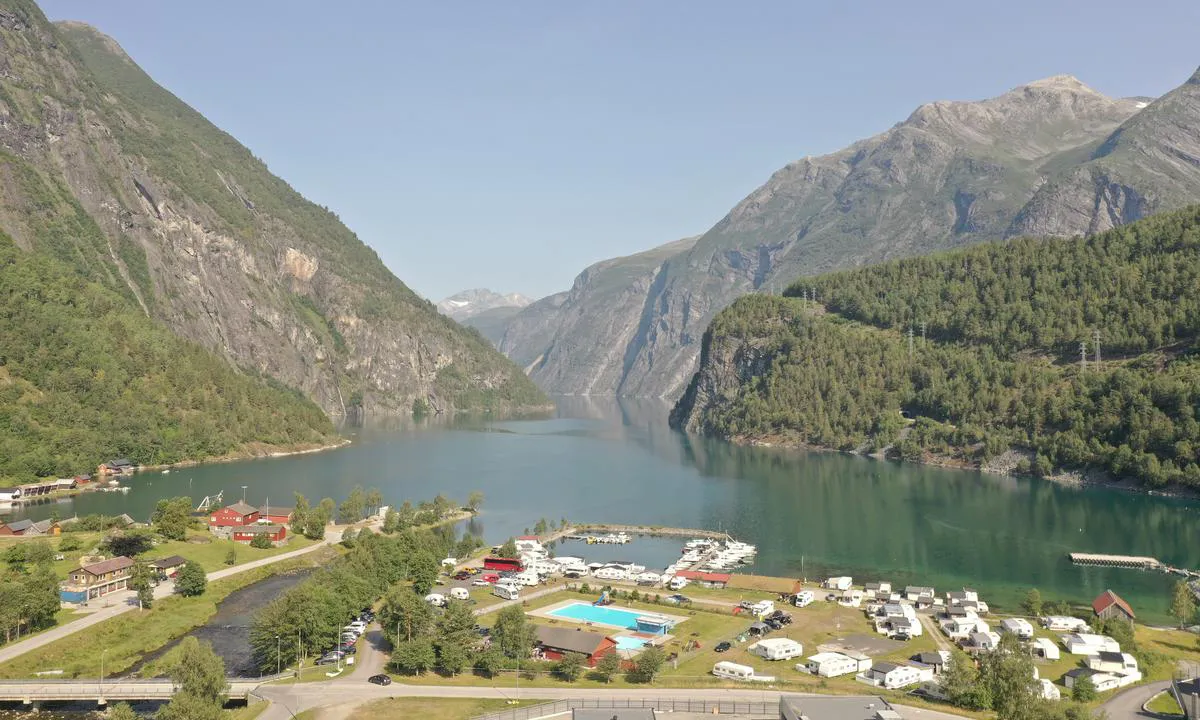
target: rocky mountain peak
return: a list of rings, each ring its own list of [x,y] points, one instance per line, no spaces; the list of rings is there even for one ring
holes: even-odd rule
[[[448,297],[437,303],[439,311],[457,321],[461,321],[487,311],[503,307],[523,308],[531,303],[532,299],[519,293],[501,294],[485,288],[474,288],[457,293]]]

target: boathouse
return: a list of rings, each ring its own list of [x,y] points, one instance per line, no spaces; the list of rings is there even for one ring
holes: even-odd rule
[[[33,535],[33,521],[26,519],[6,523],[0,522],[0,535],[9,536],[20,536]]]
[[[1135,621],[1135,614],[1130,605],[1110,589],[1105,591],[1093,601],[1092,606],[1095,616],[1104,621],[1113,618],[1119,618],[1131,624]]]

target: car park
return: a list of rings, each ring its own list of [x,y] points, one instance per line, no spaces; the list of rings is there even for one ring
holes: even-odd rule
[[[368,682],[379,685],[384,686],[390,685],[392,683],[392,679],[387,674],[379,674],[368,677]]]

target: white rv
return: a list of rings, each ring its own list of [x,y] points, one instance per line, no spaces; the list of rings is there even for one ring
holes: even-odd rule
[[[765,659],[774,661],[781,660],[787,660],[802,655],[803,649],[801,643],[788,638],[769,638],[755,642],[746,649],[750,652]]]
[[[493,595],[501,598],[505,600],[515,600],[519,599],[519,590],[515,585],[501,584],[497,584],[493,589]]]
[[[774,682],[775,676],[758,676],[752,667],[739,664],[727,661],[717,662],[713,667],[712,674],[717,677],[726,679],[746,681]]]
[[[449,592],[451,598],[458,600],[468,600],[470,597],[469,591],[463,587],[452,587]]]
[[[803,608],[813,603],[815,599],[815,593],[810,590],[803,590],[796,594],[792,603],[797,607]]]

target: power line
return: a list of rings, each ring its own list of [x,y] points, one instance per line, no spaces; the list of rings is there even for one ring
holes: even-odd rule
[[[1099,329],[1095,329],[1093,332],[1093,340],[1095,351],[1094,353],[1095,357],[1095,362],[1098,366],[1101,361],[1101,350],[1100,343],[1101,333]]]
[[[1081,371],[1085,371],[1087,367],[1087,347],[1086,342],[1080,342],[1080,363]]]

